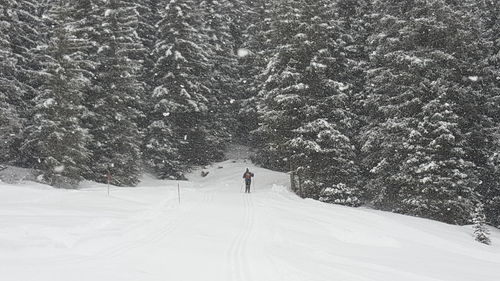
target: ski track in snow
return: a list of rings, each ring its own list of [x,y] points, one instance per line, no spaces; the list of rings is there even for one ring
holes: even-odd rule
[[[102,250],[101,250],[96,254],[72,257],[68,257],[64,256],[52,258],[48,258],[43,261],[49,264],[76,264],[83,263],[89,261],[93,261],[97,259],[104,259],[116,256],[129,250],[133,249],[135,247],[141,247],[140,243],[146,239],[140,238],[141,239],[124,240],[117,242]],[[134,217],[139,220],[142,219],[151,218],[160,212],[161,206],[153,208],[144,212],[139,216]],[[170,228],[173,224],[173,221],[167,221],[165,226],[160,226],[157,232],[164,233],[166,227]],[[124,232],[132,231],[141,227],[144,224],[135,224],[135,225],[128,227]],[[168,201],[173,201],[173,199],[167,199],[162,202],[162,206],[168,203]],[[144,234],[151,238],[154,234],[148,233]],[[81,243],[89,240],[85,238],[85,241],[79,241]]]
[[[155,225],[155,230],[136,240],[130,241],[126,241],[121,245],[117,245],[100,253],[99,252],[99,257],[112,257],[119,256],[136,249],[149,245],[154,244],[168,237],[169,233],[177,229],[180,223],[186,219],[193,210],[199,207],[203,203],[209,201],[211,197],[209,193],[203,193],[203,201],[198,202],[198,204],[189,208],[190,209],[183,210],[181,214],[175,217],[166,217],[163,215],[168,208],[169,204],[167,203],[171,200],[174,205],[177,198],[169,200],[165,200],[162,204],[151,213],[150,213],[143,217],[154,219]]]
[[[138,239],[125,241],[124,243],[116,245],[99,253],[98,258],[110,258],[123,255],[131,251],[142,248],[149,245],[154,245],[164,239],[168,239],[169,234],[177,229],[182,222],[185,222],[190,215],[196,210],[200,209],[202,205],[207,204],[213,201],[213,192],[200,192],[202,195],[202,199],[195,204],[183,209],[179,215],[175,216],[165,216],[165,215],[172,205],[176,206],[178,198],[166,199],[155,209],[142,216],[144,218],[148,218],[154,221],[155,227],[154,232],[146,233]],[[143,228],[145,225],[140,225],[135,228]],[[177,209],[181,207],[180,203]]]
[[[252,232],[255,219],[253,201],[251,195],[244,193],[242,197],[244,215],[243,216],[243,226],[231,243],[226,255],[227,257],[227,263],[229,266],[229,280],[242,281],[252,281],[247,255],[247,248],[248,240]]]
[[[0,184],[0,281],[162,281],[166,280],[187,281],[426,281],[494,281],[500,274],[500,232],[492,230],[493,246],[485,246],[473,241],[471,228],[453,226],[431,221],[361,208],[350,208],[301,199],[287,190],[288,175],[255,167],[244,159],[226,161],[206,168],[210,174],[202,178],[197,170],[193,172],[189,182],[180,182],[182,199],[178,202],[176,181],[159,181],[147,179],[137,188],[114,188],[110,197],[102,196],[106,186],[95,184],[78,191],[66,191],[25,184],[21,187]],[[241,174],[248,166],[256,175],[251,194],[243,194]],[[248,154],[235,151],[234,156],[243,157]]]

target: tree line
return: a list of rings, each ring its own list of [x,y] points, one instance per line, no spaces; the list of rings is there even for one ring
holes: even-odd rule
[[[301,196],[328,202],[354,206],[367,205],[380,209],[458,224],[470,223],[500,225],[499,145],[500,89],[499,1],[464,1],[430,0],[397,1],[393,0],[343,0],[331,1],[281,0],[269,2],[264,19],[255,21],[255,27],[265,32],[247,33],[249,48],[260,50],[253,60],[254,82],[257,96],[252,96],[254,108],[248,115],[257,114],[252,129],[254,140],[259,148],[258,162],[268,167],[294,172],[301,180]]]
[[[134,185],[145,168],[161,178],[181,178],[189,167],[221,159],[225,144],[231,141],[243,141],[258,149],[256,160],[263,166],[300,174],[303,190],[301,195],[327,202],[354,206],[367,205],[380,209],[461,224],[477,220],[500,226],[500,204],[499,167],[500,75],[499,0],[463,1],[441,0],[251,0],[45,0],[0,0],[0,161],[41,170],[46,181],[52,185],[85,179],[104,182],[109,172],[115,185]]]
[[[221,158],[225,143],[231,138],[235,107],[233,103],[238,76],[237,61],[234,53],[237,21],[231,17],[233,6],[230,1],[78,0],[18,1],[2,0],[0,7],[1,64],[0,102],[1,158],[2,162],[41,170],[46,182],[53,185],[75,184],[84,179],[106,182],[107,174],[112,174],[112,184],[123,186],[135,185],[144,169],[148,169],[162,178],[182,178],[185,170],[191,166],[207,164]]]

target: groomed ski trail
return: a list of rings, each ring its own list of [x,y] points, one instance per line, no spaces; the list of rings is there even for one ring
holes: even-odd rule
[[[246,257],[248,240],[253,231],[254,219],[254,211],[253,202],[250,194],[243,194],[241,202],[244,210],[242,227],[237,236],[233,239],[227,252],[227,260],[229,276],[228,280],[243,281],[252,281],[247,255]]]
[[[491,281],[500,275],[500,235],[497,230],[492,231],[493,246],[485,246],[473,241],[470,227],[453,226],[427,220],[360,208],[349,208],[300,198],[288,191],[288,175],[256,167],[236,154],[235,158],[206,168],[207,176],[201,177],[201,169],[193,172],[187,181],[159,181],[146,176],[137,188],[112,188],[110,197],[106,195],[105,186],[87,182],[81,190],[58,190],[37,185],[0,185],[0,274],[2,281],[144,281],[354,281]],[[256,174],[250,195],[242,192],[242,175],[246,168]],[[181,188],[181,204],[177,197],[177,184]]]

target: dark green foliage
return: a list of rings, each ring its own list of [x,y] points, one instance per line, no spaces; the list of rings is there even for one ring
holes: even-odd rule
[[[478,199],[477,189],[480,183],[480,167],[484,165],[486,157],[489,120],[480,110],[483,99],[480,85],[474,84],[475,76],[482,73],[475,63],[482,55],[479,34],[471,16],[459,7],[440,0],[430,1],[415,1],[410,5],[404,1],[379,1],[375,7],[379,22],[370,38],[374,51],[371,56],[364,102],[369,110],[372,122],[365,128],[363,136],[364,167],[372,172],[366,186],[372,203],[378,206],[409,214],[433,218],[452,223],[467,223]],[[456,22],[459,17],[464,20]]]
[[[18,81],[16,76],[17,68],[17,61],[12,50],[11,43],[13,34],[13,21],[12,17],[14,1],[0,1],[0,162],[5,162],[15,160],[15,144],[17,139],[16,135],[18,135],[21,128],[21,121],[16,104],[19,100],[23,85]]]
[[[277,1],[271,33],[272,41],[277,47],[265,73],[267,77],[261,92],[263,103],[261,109],[261,126],[257,131],[264,144],[261,155],[267,165],[283,169],[290,168],[296,171],[303,181],[302,196],[320,199],[324,201],[355,205],[359,204],[356,193],[358,172],[355,163],[355,150],[352,142],[346,133],[353,128],[356,121],[349,109],[351,102],[350,81],[342,77],[347,65],[344,55],[340,26],[331,23],[335,8],[330,1],[318,1],[311,3],[300,1]]]
[[[68,1],[56,1],[44,15],[46,26],[50,26],[47,38],[47,45],[38,48],[35,54],[41,67],[39,75],[43,77],[44,82],[39,88],[39,94],[34,98],[35,105],[32,114],[33,118],[25,130],[26,137],[20,150],[38,160],[34,167],[41,170],[45,181],[55,186],[72,185],[78,183],[88,166],[89,152],[86,147],[89,140],[88,134],[81,126],[81,116],[85,113],[85,109],[82,105],[83,96],[82,89],[89,82],[83,75],[78,66],[83,63],[82,59],[81,50],[87,42],[78,39],[71,31],[71,7]]]
[[[484,214],[483,204],[479,203],[476,207],[474,211],[472,219],[474,232],[475,240],[481,243],[489,245],[491,241],[489,237],[489,231],[486,225],[486,218]]]
[[[488,223],[496,226],[500,226],[500,186],[499,175],[500,163],[499,159],[500,149],[500,133],[498,125],[500,121],[500,38],[498,35],[500,32],[500,4],[498,0],[485,0],[481,1],[467,1],[469,9],[473,11],[480,24],[481,29],[480,33],[484,42],[483,49],[485,56],[479,65],[482,67],[481,75],[478,75],[476,84],[482,85],[480,95],[483,96],[482,105],[482,110],[488,118],[490,137],[481,141],[488,145],[487,149],[482,155],[483,162],[482,169],[482,183],[479,191],[483,198],[486,218]]]
[[[140,110],[145,113],[149,111],[148,102],[148,97],[154,90],[154,83],[155,75],[154,68],[156,61],[155,53],[153,51],[157,42],[157,23],[161,20],[160,9],[162,1],[158,0],[135,0],[134,3],[138,18],[137,19],[137,38],[143,45],[141,50],[135,54],[132,58],[142,62],[142,67],[137,70],[137,79],[142,84],[144,96],[141,99]],[[143,132],[148,123],[147,118],[149,117],[144,113],[138,121],[139,127]]]
[[[202,164],[208,163],[210,158],[208,154],[212,151],[210,145],[214,144],[207,133],[209,124],[209,97],[211,90],[208,86],[210,79],[209,74],[213,68],[209,58],[211,54],[207,44],[206,35],[201,32],[201,22],[195,13],[195,2],[188,0],[176,0],[167,4],[162,11],[162,19],[158,24],[158,42],[155,49],[155,55],[157,59],[154,69],[156,87],[152,96],[151,111],[149,117],[149,124],[146,136],[146,162],[152,165],[158,174],[162,177],[179,177],[183,166]]]
[[[238,56],[239,70],[240,81],[236,91],[237,93],[234,104],[238,110],[236,117],[237,117],[236,137],[239,141],[255,146],[255,142],[259,140],[254,138],[251,132],[258,128],[258,120],[257,107],[259,98],[257,96],[266,77],[262,75],[272,54],[272,46],[270,45],[271,15],[271,10],[272,2],[262,0],[244,1],[240,3],[239,10],[248,12],[242,12],[240,17],[235,18],[235,22],[241,32],[241,41],[236,52]]]
[[[98,37],[96,41],[99,46],[95,58],[97,66],[95,71],[96,81],[96,86],[86,101],[91,113],[86,122],[93,139],[90,148],[93,152],[92,179],[101,182],[105,182],[107,173],[112,175],[112,184],[123,186],[138,184],[141,171],[140,158],[141,136],[137,123],[143,114],[139,111],[144,89],[139,77],[142,62],[136,58],[143,52],[143,44],[138,40],[136,30],[138,23],[136,8],[132,1],[118,0],[99,2],[94,15],[100,19],[101,24],[97,27]]]
[[[207,96],[209,109],[208,120],[209,126],[207,127],[209,136],[207,144],[211,147],[213,153],[207,155],[208,161],[219,160],[221,159],[226,142],[230,141],[237,127],[235,118],[237,110],[234,105],[234,101],[239,97],[237,92],[239,76],[237,62],[237,57],[235,52],[237,41],[233,34],[234,28],[235,15],[233,14],[235,6],[232,1],[224,0],[205,0],[200,3],[200,9],[202,13],[202,30],[208,41],[206,47],[210,49],[208,58],[212,68],[207,86],[211,89]],[[200,44],[202,47],[206,44]]]
[[[39,16],[41,10],[40,3],[31,0],[15,1],[4,0],[0,2],[1,6],[0,19],[2,32],[0,36],[2,53],[0,63],[0,88],[0,102],[3,108],[0,119],[2,131],[6,133],[1,136],[3,142],[2,149],[4,153],[0,159],[17,165],[26,166],[32,165],[34,160],[30,155],[26,155],[19,151],[23,136],[23,130],[31,116],[30,115],[32,105],[31,100],[36,93],[36,88],[41,85],[41,77],[38,73],[39,66],[32,52],[43,39],[41,32],[43,25]]]

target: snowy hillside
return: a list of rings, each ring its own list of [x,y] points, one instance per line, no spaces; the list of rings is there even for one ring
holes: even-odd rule
[[[460,227],[427,220],[360,208],[356,209],[301,199],[287,191],[288,175],[255,167],[243,160],[231,160],[211,166],[207,177],[200,177],[200,171],[193,172],[189,182],[179,182],[182,200],[179,205],[177,194],[177,181],[159,181],[145,176],[138,188],[111,188],[111,196],[107,197],[106,186],[86,182],[81,190],[60,190],[28,182],[18,185],[0,184],[0,280],[5,281],[154,281],[176,280],[225,281],[249,280],[264,281],[333,281],[438,281],[497,281],[500,275],[500,232],[492,230],[492,246],[487,246],[474,241],[470,227]],[[241,193],[243,172],[247,166],[255,173],[255,185],[251,194]]]

